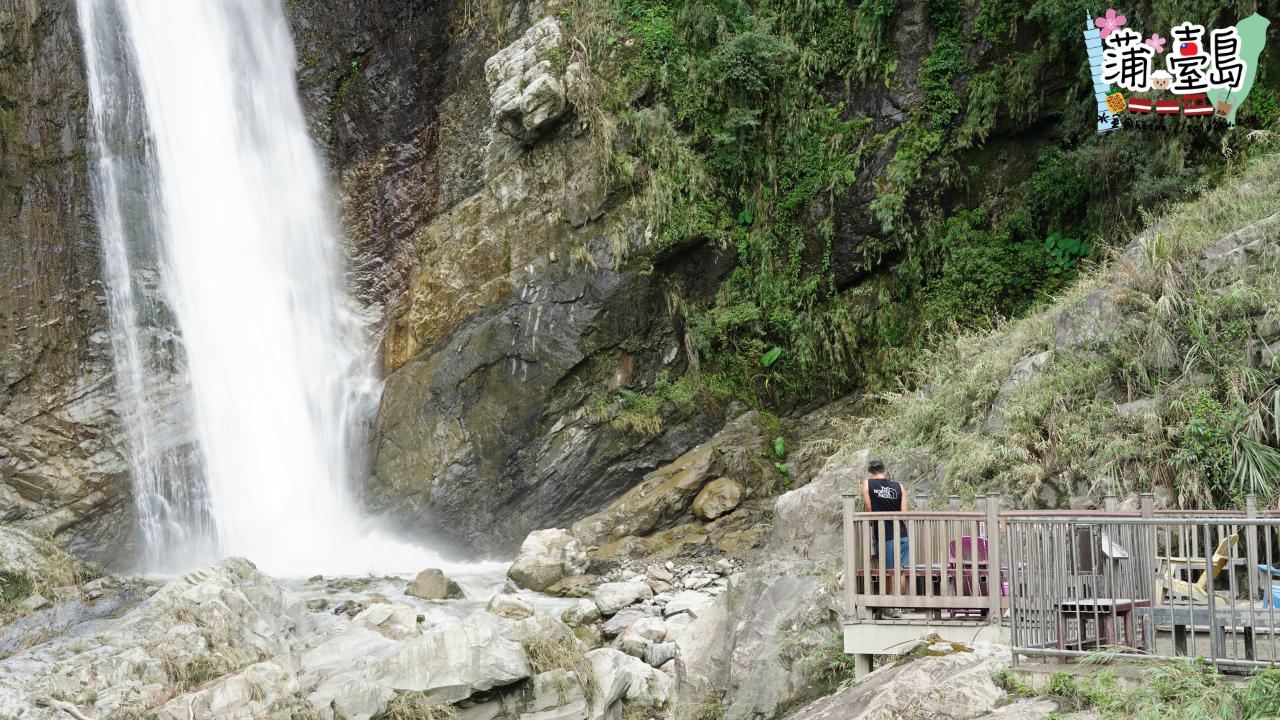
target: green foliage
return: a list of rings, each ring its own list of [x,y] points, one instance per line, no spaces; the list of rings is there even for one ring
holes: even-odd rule
[[[1090,252],[1091,247],[1089,242],[1075,237],[1065,237],[1058,233],[1054,233],[1045,239],[1044,248],[1048,255],[1049,270],[1056,273],[1068,272],[1075,269],[1080,259],[1087,256]]]
[[[593,675],[590,662],[586,657],[583,645],[574,636],[543,633],[534,633],[520,640],[534,675],[556,669],[563,669],[573,672],[585,696],[590,698],[593,685]],[[561,693],[568,689],[562,687]]]
[[[660,372],[652,389],[643,393],[625,388],[618,393],[620,408],[609,422],[614,428],[646,436],[654,436],[662,432],[664,419],[675,413],[687,411],[695,405],[699,391],[697,380],[690,376],[683,376],[672,383],[665,372]]]
[[[804,649],[797,659],[810,681],[824,687],[833,688],[854,676],[856,664],[854,656],[844,652],[843,637],[839,631],[832,631],[826,641]]]
[[[1058,672],[1051,680],[1049,691],[1065,708],[1098,711],[1105,720],[1262,720],[1275,717],[1280,711],[1280,670],[1264,670],[1242,682],[1224,676],[1211,666],[1199,660],[1149,662],[1141,680],[1133,692],[1126,694],[1118,688],[1114,674],[1104,669],[1081,677]]]
[[[1120,690],[1114,673],[1106,669],[1093,672],[1087,675],[1074,676],[1064,672],[1055,673],[1050,680],[1048,694],[1055,697],[1063,707],[1075,710],[1083,710],[1093,708],[1105,711],[1122,708],[1126,699]]]
[[[31,595],[35,588],[29,575],[24,572],[0,571],[0,608],[8,608],[16,605]]]
[[[1025,683],[1021,680],[1008,668],[1003,667],[993,676],[993,680],[996,685],[1007,693],[1021,697],[1033,697],[1037,694]]]
[[[913,189],[928,170],[938,167],[936,163],[946,160],[943,153],[949,129],[961,107],[961,101],[954,87],[959,76],[967,72],[970,67],[961,33],[963,25],[961,0],[929,0],[926,4],[927,15],[936,33],[933,46],[920,71],[919,83],[924,95],[923,101],[911,111],[910,117],[900,129],[900,138],[894,155],[879,183],[877,197],[870,207],[886,232],[902,229],[907,222],[907,199]]]
[[[832,102],[820,86],[830,74],[853,69],[845,53],[879,56],[880,31],[893,5],[882,0],[850,9],[835,1],[810,3],[801,11],[781,2],[751,6],[736,2],[644,2],[629,0],[615,3],[606,11],[580,3],[571,14],[571,26],[610,60],[594,66],[608,78],[595,101],[618,119],[619,134],[628,140],[613,151],[614,175],[624,183],[642,182],[643,211],[658,228],[658,250],[711,241],[737,250],[739,264],[710,307],[688,308],[688,324],[699,352],[710,361],[708,385],[752,400],[758,391],[806,392],[821,378],[846,379],[847,318],[819,310],[831,295],[822,281],[830,255],[814,256],[813,243],[830,241],[831,227],[809,228],[804,215],[817,197],[833,197],[854,181],[869,123]],[[866,41],[848,41],[847,33],[833,31],[833,24],[851,13],[867,22]],[[648,93],[653,102],[636,107],[631,99]]]
[[[1013,242],[1007,229],[994,233],[990,231],[983,210],[956,213],[948,220],[941,240],[944,259],[927,306],[928,317],[945,318],[970,326],[988,318],[1007,315],[1026,305],[1045,284],[1045,277],[1053,258],[1043,247],[1030,240]]]
[[[1025,505],[1056,502],[1040,493],[1046,486],[1140,490],[1165,486],[1183,506],[1239,506],[1246,492],[1271,497],[1280,479],[1280,364],[1264,362],[1262,345],[1276,342],[1280,302],[1280,262],[1272,252],[1261,253],[1246,264],[1216,267],[1200,261],[1203,249],[1230,233],[1280,213],[1280,156],[1257,159],[1242,178],[1176,209],[1159,222],[1164,232],[1146,234],[1134,249],[1059,298],[1052,310],[983,332],[956,336],[923,353],[907,388],[887,395],[875,413],[852,422],[846,448],[876,447],[895,461],[923,452],[945,469],[941,492],[964,495],[991,490],[1014,493],[1013,503]],[[1018,383],[1009,383],[1017,364],[1029,361]]]
[[[723,720],[725,713],[725,708],[723,702],[723,693],[715,688],[711,688],[701,695],[698,700],[683,716],[687,720]]]
[[[1239,161],[1248,129],[1275,123],[1275,94],[1258,82],[1256,110],[1241,115],[1241,129],[1225,134],[1211,124],[1151,117],[1135,130],[1098,136],[1090,103],[1091,83],[1079,44],[1083,15],[1093,8],[1081,0],[1037,0],[1028,7],[1006,0],[926,0],[922,41],[927,49],[913,78],[894,75],[900,62],[889,42],[897,19],[894,0],[762,0],[572,0],[559,12],[594,79],[574,105],[590,117],[611,161],[609,177],[651,224],[652,240],[640,261],[661,268],[661,259],[691,246],[710,243],[735,254],[736,266],[709,301],[690,302],[682,310],[706,387],[758,407],[790,408],[809,399],[886,381],[952,328],[978,326],[1021,314],[1072,280],[1083,262],[1134,228],[1143,212],[1164,208]],[[842,97],[875,97],[878,91],[910,98],[904,123],[873,133],[872,108],[848,107]],[[858,185],[873,190],[869,211],[880,227],[878,234],[840,226],[835,210]],[[1133,22],[1155,27],[1179,15],[1220,15],[1221,10],[1182,6],[1134,9]],[[886,157],[887,165],[874,175],[866,160]],[[1226,147],[1236,150],[1233,161],[1221,162]]]

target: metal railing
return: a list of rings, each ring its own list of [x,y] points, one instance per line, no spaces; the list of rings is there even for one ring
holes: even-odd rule
[[[844,588],[849,621],[873,621],[887,608],[897,608],[924,615],[929,621],[1007,622],[1016,663],[1020,657],[1053,657],[1063,660],[1100,653],[1121,657],[1201,657],[1226,670],[1280,665],[1280,569],[1280,517],[1280,512],[1258,513],[1251,497],[1245,511],[1155,511],[1149,494],[1142,497],[1141,509],[1132,511],[1002,511],[997,497],[981,498],[979,511],[856,513],[856,495],[846,494],[844,500]],[[891,525],[893,537],[908,537],[905,562],[883,542]]]
[[[1100,653],[1119,657],[1148,658],[1200,657],[1226,671],[1279,665],[1280,607],[1276,607],[1280,573],[1276,573],[1280,517],[1217,513],[1207,517],[1145,512],[1135,517],[1080,515],[1073,517],[1016,517],[1007,519],[1004,542],[1012,583],[1009,614],[1010,638],[1016,664],[1021,656],[1066,659]]]

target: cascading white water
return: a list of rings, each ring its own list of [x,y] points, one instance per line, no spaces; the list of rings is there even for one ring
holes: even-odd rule
[[[96,148],[97,196],[119,386],[134,468],[137,509],[151,571],[178,571],[221,555],[243,555],[276,575],[416,570],[435,559],[429,553],[374,532],[359,514],[351,487],[360,432],[378,394],[367,337],[346,299],[338,239],[331,223],[320,162],[307,133],[294,79],[295,56],[278,0],[78,0]]]

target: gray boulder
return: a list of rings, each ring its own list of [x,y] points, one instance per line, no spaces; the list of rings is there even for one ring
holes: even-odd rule
[[[534,676],[530,680],[530,698],[524,712],[519,715],[520,720],[586,720],[589,713],[588,702],[583,690],[582,682],[576,673],[565,669],[554,669]]]
[[[399,603],[379,602],[371,605],[353,618],[353,624],[358,627],[372,630],[386,637],[397,640],[418,635],[417,613],[414,608]]]
[[[648,599],[653,597],[653,591],[646,582],[632,581],[634,582],[619,582],[603,583],[597,587],[593,599],[602,616],[610,616],[642,599]]]
[[[636,609],[627,609],[617,613],[604,622],[602,629],[603,635],[611,637],[620,634],[633,623],[647,616],[647,613],[642,610]],[[599,615],[598,607],[595,612]]]
[[[601,614],[593,601],[581,599],[564,611],[561,616],[561,620],[571,627],[578,627],[595,623],[601,619]]]
[[[774,506],[774,526],[769,548],[777,556],[810,559],[823,557],[839,549],[841,537],[841,493],[857,487],[865,476],[870,453],[864,449],[851,453],[842,453],[832,456],[809,484],[778,496]]]
[[[485,64],[485,77],[490,90],[490,102],[496,128],[508,137],[530,145],[564,115],[568,108],[567,87],[577,76],[577,67],[572,73],[567,65],[557,61],[568,54],[561,28],[555,18],[547,17],[534,24],[518,39],[488,59]]]
[[[625,700],[633,707],[648,708],[661,708],[674,698],[675,682],[670,676],[652,667],[643,661],[613,649],[602,648],[588,652],[586,656],[591,665],[595,682],[591,716],[592,720],[601,720],[612,715],[615,704]]]
[[[429,600],[460,599],[464,597],[464,593],[457,583],[444,575],[440,569],[431,568],[420,571],[405,591],[407,595]]]
[[[562,579],[584,573],[589,563],[587,552],[572,534],[562,529],[546,529],[532,531],[525,539],[507,574],[520,587],[542,592]]]
[[[722,477],[711,481],[699,491],[692,504],[691,509],[694,515],[703,520],[713,520],[736,508],[745,495],[745,490],[741,484],[730,478]]]
[[[487,605],[487,610],[492,613],[501,617],[514,620],[520,620],[534,616],[534,607],[515,595],[507,593],[499,593],[492,598]]]

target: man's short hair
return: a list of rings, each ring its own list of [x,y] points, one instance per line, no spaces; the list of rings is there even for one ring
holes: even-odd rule
[[[867,471],[870,473],[881,473],[886,471],[886,465],[882,460],[874,459],[868,463]]]

